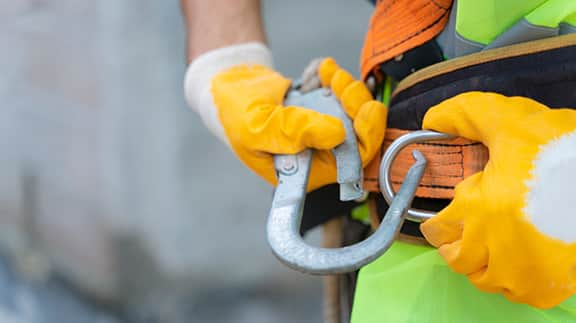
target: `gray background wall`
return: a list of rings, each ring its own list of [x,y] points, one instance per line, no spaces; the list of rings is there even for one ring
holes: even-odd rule
[[[5,253],[12,255],[18,264],[34,262],[32,273],[47,267],[64,273],[83,288],[108,299],[155,302],[161,294],[166,300],[165,313],[173,312],[173,303],[186,298],[186,317],[199,322],[286,322],[320,320],[320,279],[293,272],[281,266],[267,249],[264,228],[272,190],[242,166],[231,153],[205,130],[197,116],[187,109],[183,100],[182,81],[185,69],[183,28],[177,1],[131,0],[0,0],[0,152],[0,239]],[[356,0],[279,1],[264,1],[265,22],[278,69],[290,77],[297,76],[310,58],[331,55],[352,71],[357,72],[358,57],[371,9],[368,1]]]

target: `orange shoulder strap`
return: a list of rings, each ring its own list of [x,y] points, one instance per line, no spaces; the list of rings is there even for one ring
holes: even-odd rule
[[[425,43],[441,32],[448,21],[452,0],[379,0],[370,21],[369,29],[367,33],[361,57],[361,74],[364,79],[378,65],[407,51]]]

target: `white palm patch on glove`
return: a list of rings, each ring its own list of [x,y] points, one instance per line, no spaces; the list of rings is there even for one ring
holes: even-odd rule
[[[526,199],[526,205],[523,211],[534,226],[543,233],[553,238],[559,239],[567,243],[576,242],[576,186],[576,131],[564,135],[540,147],[540,151],[533,163],[532,178],[526,183],[529,189]]]

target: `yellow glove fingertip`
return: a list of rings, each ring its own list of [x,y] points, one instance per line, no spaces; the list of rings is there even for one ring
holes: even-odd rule
[[[334,59],[330,57],[323,59],[318,68],[318,75],[320,79],[321,83],[323,87],[329,87],[333,76],[340,68]]]
[[[351,84],[355,84],[355,80],[351,74],[341,68],[340,70],[336,71],[333,76],[330,85],[331,89],[334,95],[341,101],[343,96],[344,92],[347,92]],[[352,91],[352,94],[357,94],[358,90],[356,89]],[[357,82],[361,84],[361,82],[356,81]],[[371,100],[371,95],[370,98]]]
[[[448,133],[453,133],[457,131],[453,126],[454,125],[452,116],[454,116],[459,113],[460,113],[458,107],[448,101],[444,101],[438,105],[430,108],[426,113],[423,120],[422,127],[424,129],[438,131]]]
[[[370,129],[379,133],[385,133],[387,116],[388,110],[386,106],[382,103],[378,101],[372,100],[363,103],[359,108],[354,120],[354,125],[356,133],[360,133],[361,135],[367,130],[365,129]]]
[[[387,109],[383,103],[373,100],[366,102],[360,107],[354,119],[354,129],[358,139],[359,149],[363,165],[368,164],[379,150],[384,139],[386,127]]]
[[[336,96],[340,99],[341,104],[350,118],[355,118],[363,104],[370,102],[375,102],[371,94],[362,81],[354,81],[350,75],[350,80],[346,80],[348,83],[342,87],[343,90],[338,89],[334,89],[337,83],[335,85],[333,82],[333,91]]]

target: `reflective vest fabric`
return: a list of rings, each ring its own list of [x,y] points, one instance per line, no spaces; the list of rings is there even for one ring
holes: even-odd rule
[[[395,242],[391,248],[377,260],[361,269],[357,284],[351,323],[379,323],[383,322],[406,323],[530,323],[559,322],[576,322],[576,296],[551,309],[543,310],[523,304],[512,303],[502,295],[482,292],[473,286],[464,275],[454,273],[434,248],[409,244],[405,242]]]

